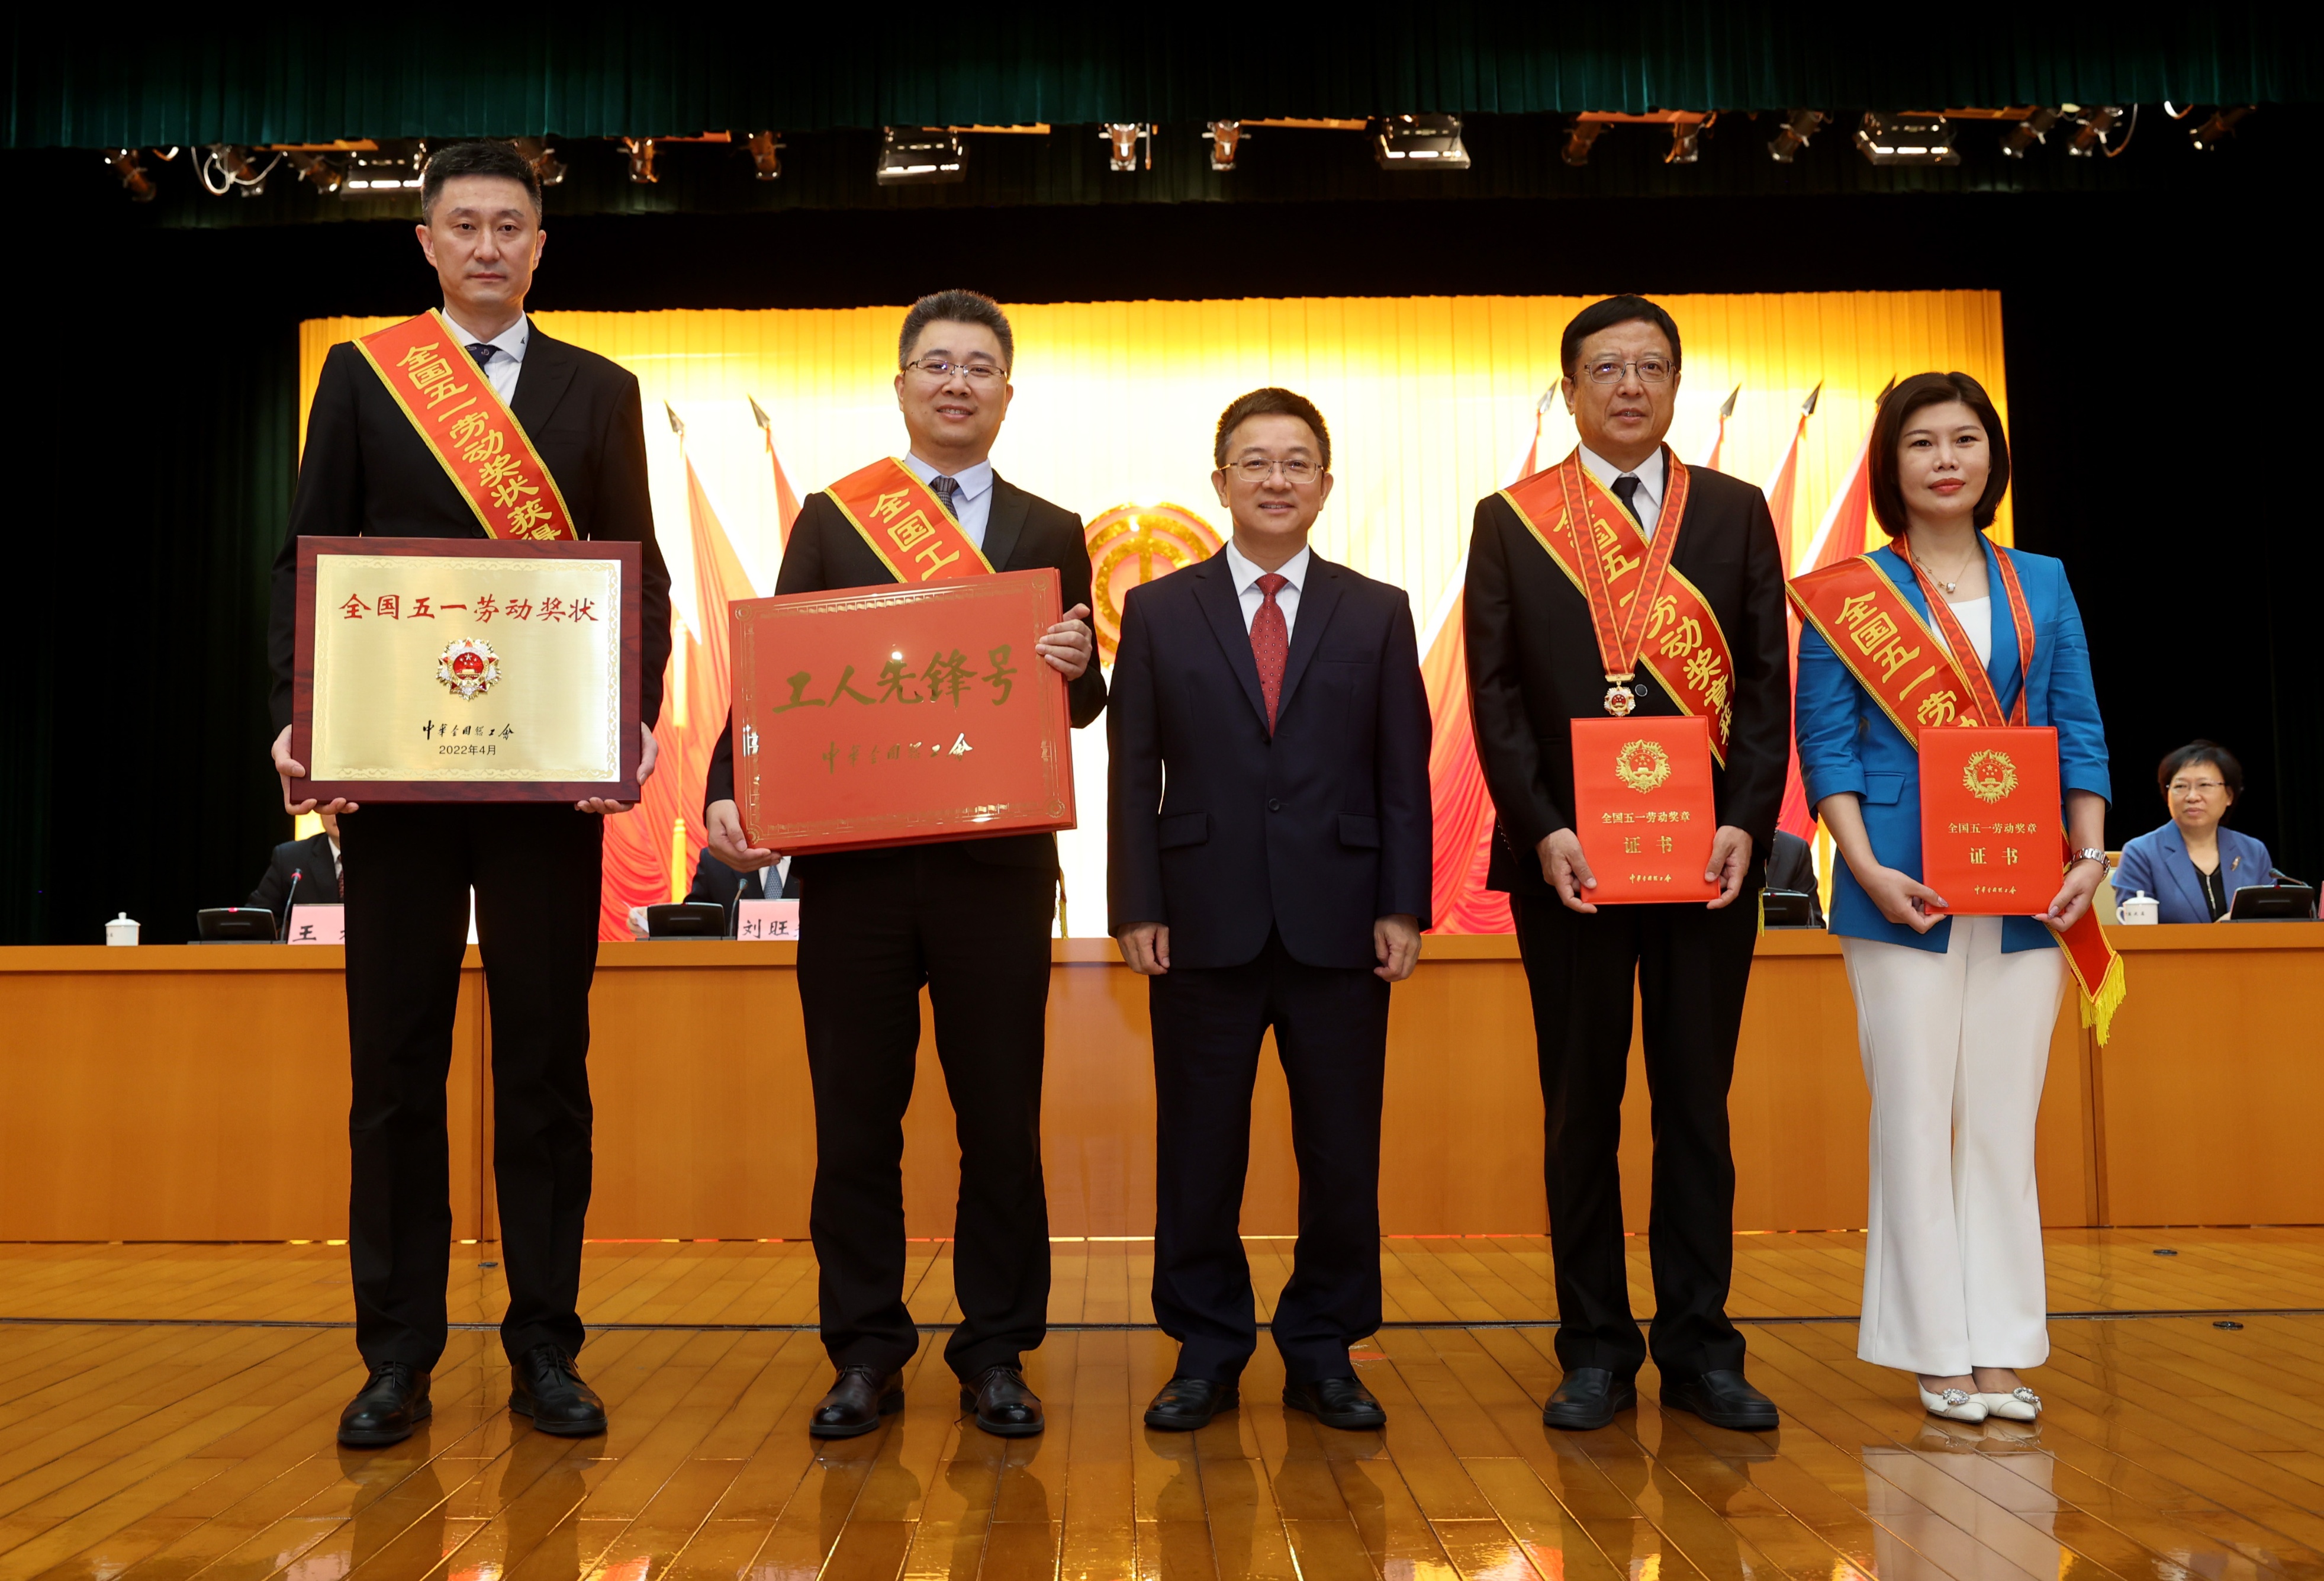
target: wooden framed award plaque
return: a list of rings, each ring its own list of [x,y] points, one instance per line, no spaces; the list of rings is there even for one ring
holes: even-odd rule
[[[291,756],[308,768],[302,795],[380,802],[637,800],[640,757],[641,548],[636,542],[301,537],[299,545]]]
[[[1035,643],[1060,617],[1060,578],[1046,568],[906,586],[792,595],[736,602],[730,606],[736,804],[752,846],[794,855],[1073,828],[1075,812],[1066,680],[1036,653]]]
[[[2030,916],[2044,911],[2061,887],[2064,848],[2062,800],[2057,733],[2052,726],[1952,726],[1922,731],[1919,746],[1923,882],[1946,900],[1943,914]]]
[[[1720,886],[1704,880],[1717,827],[1708,719],[1699,716],[1633,716],[1624,718],[1575,718],[1572,723],[1575,830],[1598,887],[1582,894],[1593,904],[1707,901],[1718,897]]]

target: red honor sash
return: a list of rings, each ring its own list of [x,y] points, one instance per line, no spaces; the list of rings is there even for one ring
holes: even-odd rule
[[[829,485],[825,492],[867,545],[899,583],[908,584],[993,574],[992,567],[951,512],[901,461],[891,458],[880,460]]]
[[[1869,556],[1859,556],[1794,578],[1786,587],[1793,604],[1923,757],[1922,791],[1925,805],[1935,776],[1963,777],[1968,754],[1957,751],[1933,752],[1923,733],[1950,726],[2025,726],[2025,687],[2007,715],[1958,620],[1899,536],[1893,546],[1913,569],[1946,643],[1942,647],[1895,584]],[[2056,933],[2080,990],[2082,1025],[2094,1027],[2101,1045],[2107,1040],[2112,1016],[2127,992],[2124,963],[2108,944],[2093,904],[2074,925]],[[2018,641],[2022,673],[2029,678],[2035,643],[2033,623],[2009,550],[1996,544],[1993,549]],[[2061,825],[2060,855],[2067,849]]]
[[[461,334],[434,309],[414,319],[357,338],[355,343],[493,539],[573,540],[578,535],[561,493],[523,429],[466,350]]]
[[[1578,448],[1565,460],[1501,492],[1519,519],[1589,602],[1608,681],[1607,712],[1621,717],[1636,706],[1628,685],[1642,665],[1685,712],[1709,721],[1709,752],[1722,766],[1731,723],[1735,670],[1729,644],[1705,597],[1670,564],[1682,529],[1689,488],[1688,469],[1665,449],[1666,491],[1656,531],[1649,542],[1628,511],[1582,466]],[[1590,542],[1586,553],[1579,540],[1586,524]]]

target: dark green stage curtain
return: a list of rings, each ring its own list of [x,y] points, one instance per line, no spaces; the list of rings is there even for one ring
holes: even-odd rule
[[[1522,113],[1843,105],[1903,108],[2048,104],[2310,102],[2324,97],[2318,7],[2239,3],[2154,8],[2132,19],[2085,6],[1987,6],[1938,21],[1913,8],[1676,0],[1655,5],[1548,6],[1473,0],[1410,0],[1397,5],[1129,8],[1055,5],[994,6],[935,24],[911,8],[550,11],[472,50],[451,43],[442,29],[364,9],[323,8],[288,20],[227,24],[198,11],[124,22],[112,12],[30,8],[14,24],[5,147],[255,143],[387,136],[676,134],[733,127],[798,130],[943,124],[1148,122],[1424,112]]]

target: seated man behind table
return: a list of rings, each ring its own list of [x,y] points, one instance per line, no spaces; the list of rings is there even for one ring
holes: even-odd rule
[[[293,904],[337,904],[342,902],[337,816],[327,812],[319,815],[323,831],[306,839],[282,842],[274,848],[268,870],[244,904],[267,910],[281,920],[287,916],[287,908]]]
[[[732,911],[738,900],[795,899],[799,897],[799,884],[792,857],[782,856],[767,868],[739,873],[706,847],[700,856],[692,885],[685,898],[687,902],[715,902]]]
[[[1804,893],[1809,899],[1809,925],[1821,929],[1826,924],[1819,892],[1819,881],[1812,847],[1806,840],[1780,829],[1775,832],[1767,862],[1767,889],[1772,891]]]
[[[1389,985],[1411,974],[1431,906],[1430,724],[1406,594],[1312,554],[1306,537],[1331,489],[1329,432],[1314,404],[1289,391],[1262,388],[1230,404],[1215,430],[1213,485],[1234,521],[1231,542],[1213,558],[1129,594],[1111,697],[1110,912],[1126,962],[1148,978],[1158,1123],[1153,1306],[1160,1326],[1182,1345],[1175,1373],[1144,1415],[1148,1428],[1193,1431],[1237,1402],[1239,1380],[1258,1343],[1250,1270],[1239,1234],[1260,1042],[1271,1025],[1289,1090],[1300,1188],[1295,1265],[1270,1326],[1286,1374],[1282,1403],[1340,1429],[1379,1428],[1385,1412],[1353,1373],[1348,1348],[1381,1321],[1379,1174]]]
[[[2140,892],[2157,899],[2161,923],[2205,923],[2219,920],[2230,909],[2235,890],[2273,883],[2270,854],[2263,842],[2222,826],[2222,820],[2243,792],[2244,776],[2238,759],[2213,742],[2199,739],[2167,754],[2159,765],[2158,779],[2172,820],[2126,843],[2112,881],[2116,905]]]

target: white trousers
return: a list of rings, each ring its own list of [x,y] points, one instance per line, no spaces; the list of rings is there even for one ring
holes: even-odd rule
[[[1977,1366],[2023,1368],[2042,1364],[2049,1354],[2043,1255],[2034,1163],[2036,1118],[2066,967],[2058,948],[2002,953],[2002,918],[1955,917],[1944,955],[1851,937],[1840,942],[1858,1018],[1861,1055],[1871,1096],[1868,1240],[1858,1354],[1867,1362],[1930,1375],[1959,1376]]]

